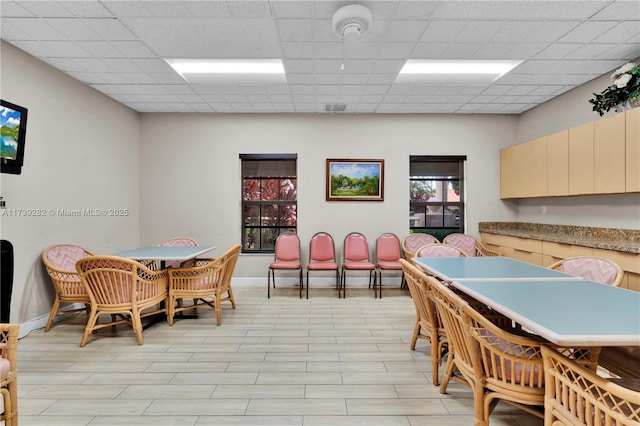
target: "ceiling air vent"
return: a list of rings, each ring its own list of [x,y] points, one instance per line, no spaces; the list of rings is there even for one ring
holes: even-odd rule
[[[327,104],[325,110],[328,112],[344,112],[346,108],[346,104]]]

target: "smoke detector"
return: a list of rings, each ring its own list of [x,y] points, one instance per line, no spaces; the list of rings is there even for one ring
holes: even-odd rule
[[[362,5],[353,4],[342,7],[333,15],[333,27],[335,32],[340,36],[348,39],[357,38],[367,32],[367,30],[371,27],[372,19],[372,15],[368,8]]]

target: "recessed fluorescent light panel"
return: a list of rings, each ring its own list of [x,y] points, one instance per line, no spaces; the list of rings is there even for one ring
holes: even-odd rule
[[[397,83],[425,83],[444,84],[448,83],[459,84],[490,84],[498,79],[510,71],[523,61],[516,60],[408,60],[403,67],[395,81]]]
[[[285,71],[281,59],[166,59],[167,63],[189,83],[286,83]]]

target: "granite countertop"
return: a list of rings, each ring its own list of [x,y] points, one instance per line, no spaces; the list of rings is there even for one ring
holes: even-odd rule
[[[636,230],[558,225],[541,224],[518,222],[479,222],[479,232],[483,232],[516,237],[540,240],[572,245],[589,247],[635,254],[640,254],[640,231]]]

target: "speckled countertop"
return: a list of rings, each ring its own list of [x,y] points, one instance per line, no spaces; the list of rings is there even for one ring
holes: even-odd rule
[[[479,232],[483,232],[560,243],[629,253],[640,254],[640,230],[636,230],[558,225],[541,224],[518,222],[479,222]]]

